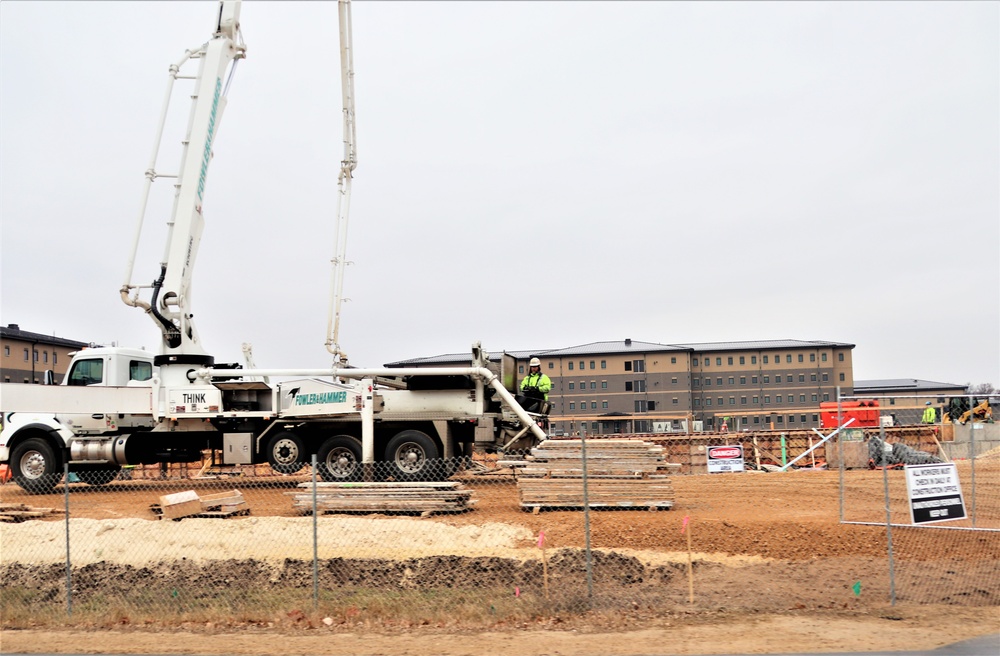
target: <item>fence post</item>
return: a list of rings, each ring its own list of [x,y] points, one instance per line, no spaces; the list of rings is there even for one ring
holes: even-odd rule
[[[968,424],[970,431],[970,440],[969,444],[971,464],[971,475],[972,509],[972,527],[976,528],[976,480],[975,476],[976,470],[975,426],[975,416],[971,409],[974,405],[976,399],[972,398],[969,403],[970,411],[970,415]]]
[[[313,536],[313,604],[314,610],[318,610],[318,515],[317,492],[317,455],[313,453],[311,459],[312,475],[312,502]]]
[[[844,484],[845,468],[843,446],[843,440],[838,436],[836,445],[839,462],[839,519],[840,523],[844,523],[844,508],[845,504],[844,493]],[[841,389],[839,385],[836,387],[837,399],[837,422],[838,428],[843,428],[843,423],[842,404]],[[821,426],[822,424],[822,413],[821,415]]]
[[[586,447],[586,432],[584,429],[581,434],[582,485],[583,489],[584,522],[585,540],[585,555],[586,577],[588,599],[592,599],[593,593],[592,558],[589,513],[588,476],[588,465]]]
[[[72,579],[70,549],[70,515],[69,492],[69,477],[68,460],[64,462],[64,505],[65,523],[66,567],[67,605],[67,615],[72,616]]]
[[[882,463],[886,517],[887,540],[889,565],[890,593],[890,602],[893,607],[896,600],[894,574],[894,554],[893,550],[890,499],[887,473],[888,469],[883,459]],[[880,421],[879,432],[880,438],[883,445],[885,444],[885,428]]]

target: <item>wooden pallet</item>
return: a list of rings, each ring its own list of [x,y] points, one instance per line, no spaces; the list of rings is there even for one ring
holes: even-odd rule
[[[610,439],[606,440],[588,440],[586,444],[587,506],[597,508],[670,509],[674,503],[674,491],[667,475],[668,465],[664,459],[664,447],[633,439]],[[584,506],[583,490],[584,460],[582,456],[583,446],[580,440],[548,440],[538,445],[523,462],[505,461],[509,466],[516,467],[518,474],[518,487],[521,508],[538,510],[542,508],[580,508]]]
[[[57,514],[65,514],[65,509],[34,507],[19,503],[17,504],[0,504],[0,522],[11,523],[18,523],[34,519],[42,519]]]
[[[365,482],[349,483],[324,482],[317,483],[316,506],[321,513],[336,512],[367,512],[422,513],[420,514],[467,512],[477,502],[471,498],[473,491],[456,482]],[[298,484],[299,492],[285,493],[293,496],[293,507],[307,513],[313,510],[312,483]]]

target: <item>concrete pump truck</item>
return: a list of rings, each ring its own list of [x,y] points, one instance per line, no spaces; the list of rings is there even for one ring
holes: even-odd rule
[[[0,404],[5,426],[0,434],[0,463],[8,463],[16,483],[34,494],[49,492],[69,470],[85,482],[98,486],[112,479],[124,465],[201,461],[208,451],[226,465],[267,463],[279,473],[297,473],[316,455],[320,474],[326,480],[354,480],[371,475],[399,480],[433,480],[450,476],[458,459],[480,448],[487,451],[525,449],[544,439],[544,413],[527,413],[516,401],[515,359],[505,353],[496,363],[474,343],[468,367],[357,369],[348,365],[338,338],[346,229],[351,177],[356,166],[350,0],[339,0],[345,151],[340,172],[337,241],[327,347],[334,356],[333,366],[322,370],[243,369],[236,365],[217,365],[204,348],[194,324],[191,301],[192,274],[205,222],[203,211],[207,177],[235,66],[247,53],[240,31],[240,0],[222,0],[210,41],[189,51],[169,69],[168,87],[145,183],[135,236],[120,294],[124,302],[147,313],[160,331],[159,353],[116,347],[89,348],[75,354],[59,386],[1,385]],[[151,186],[157,179],[172,179],[175,189],[164,256],[151,285],[137,285],[131,280]],[[174,82],[193,78],[192,100],[178,170],[170,175],[156,169]],[[185,78],[180,69],[191,61],[199,61],[197,76]],[[291,378],[272,385],[270,377]]]

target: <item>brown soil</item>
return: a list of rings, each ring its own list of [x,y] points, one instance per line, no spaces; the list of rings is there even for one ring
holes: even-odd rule
[[[556,653],[572,654],[782,652],[928,648],[995,631],[1000,625],[1000,535],[957,531],[895,530],[897,605],[890,607],[885,528],[839,523],[839,473],[803,470],[789,473],[673,477],[677,503],[672,511],[607,511],[590,513],[592,547],[599,550],[594,566],[595,600],[584,613],[583,514],[578,511],[521,512],[515,487],[508,481],[465,478],[478,501],[473,512],[410,520],[460,527],[494,522],[523,526],[533,535],[545,530],[552,587],[565,604],[538,605],[547,612],[525,614],[525,619],[477,626],[498,633],[469,635],[470,627],[425,620],[414,625],[388,618],[360,625],[349,615],[326,618],[295,609],[265,622],[222,621],[195,625],[101,626],[99,631],[38,631],[4,620],[2,652],[126,651],[136,653],[272,653],[279,631],[282,653],[373,654]],[[368,587],[398,590],[430,585],[478,590],[486,598],[523,589],[525,605],[542,598],[539,551],[524,537],[514,554],[404,555],[394,559],[347,556],[325,560],[320,583],[326,587],[361,581]],[[296,516],[287,493],[298,480],[281,478],[214,481],[118,482],[101,489],[73,489],[71,516],[96,519],[153,518],[149,506],[163,493],[194,488],[205,494],[235,487],[243,491],[255,519]],[[106,562],[84,567],[74,575],[79,598],[112,582],[147,586],[183,573],[193,580],[226,581],[311,589],[311,561],[294,559],[271,563],[233,559],[205,564],[161,562],[150,567]],[[881,472],[847,472],[851,515],[885,519]],[[3,558],[3,585],[26,583],[55,592],[62,582],[60,567],[12,563]],[[62,495],[28,496],[8,484],[0,489],[0,501],[61,507]],[[1000,503],[997,472],[977,471],[981,500]],[[694,604],[689,601],[686,534],[680,532],[683,517],[690,517],[694,570]],[[215,530],[247,519],[185,520],[179,524],[211,522]],[[980,502],[980,516],[1000,518],[999,509]],[[891,472],[896,496],[903,472]],[[856,595],[852,586],[860,580],[863,593]]]

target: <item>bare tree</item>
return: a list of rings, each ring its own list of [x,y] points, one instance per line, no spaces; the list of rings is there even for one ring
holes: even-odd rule
[[[994,394],[999,391],[993,384],[987,383],[983,383],[975,385],[969,384],[968,386],[969,394],[984,396],[989,396]]]

